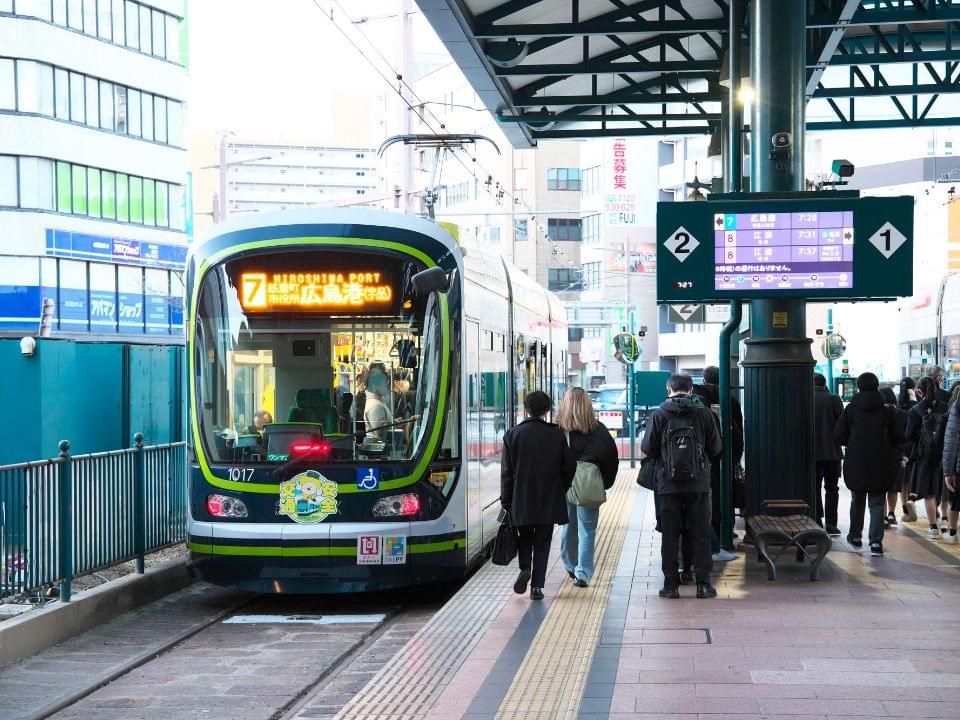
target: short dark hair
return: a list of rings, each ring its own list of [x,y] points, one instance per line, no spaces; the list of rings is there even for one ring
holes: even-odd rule
[[[691,378],[689,375],[681,374],[675,374],[670,376],[667,382],[667,387],[675,393],[688,393],[692,391],[693,387],[693,383]]]
[[[892,388],[888,386],[884,386],[879,389],[879,391],[885,403],[893,405],[896,405],[897,399],[895,394]]]
[[[826,378],[823,374],[819,373],[814,373],[814,385],[818,387],[826,387]]]
[[[524,407],[527,414],[533,417],[541,418],[549,412],[552,408],[552,400],[545,392],[537,390],[526,395],[524,401]]]
[[[718,367],[714,366],[707,366],[703,371],[703,382],[706,384],[718,385],[720,381],[720,372]]]
[[[856,384],[859,391],[876,391],[879,387],[879,379],[874,373],[866,372],[858,376]]]
[[[935,379],[940,376],[944,376],[944,372],[941,366],[937,365],[931,365],[927,370],[927,377]]]

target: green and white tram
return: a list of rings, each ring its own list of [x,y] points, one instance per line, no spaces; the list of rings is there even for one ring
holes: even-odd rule
[[[189,546],[192,572],[203,580],[252,591],[306,593],[366,591],[457,578],[480,559],[497,528],[502,432],[521,418],[523,395],[536,388],[550,392],[557,401],[566,383],[567,325],[561,303],[522,272],[477,247],[463,248],[447,228],[428,220],[376,210],[318,209],[248,215],[222,223],[190,253],[187,278],[190,436]]]

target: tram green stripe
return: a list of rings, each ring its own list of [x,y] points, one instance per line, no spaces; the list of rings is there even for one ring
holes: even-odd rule
[[[203,261],[194,276],[194,284],[188,320],[188,345],[190,416],[195,450],[202,475],[211,486],[233,491],[276,495],[280,491],[277,484],[237,482],[218,477],[210,470],[197,422],[197,403],[195,381],[195,361],[196,311],[200,290],[210,266],[234,255],[251,250],[300,245],[342,245],[388,249],[415,257],[423,262],[427,268],[437,266],[437,262],[418,249],[399,242],[343,237],[295,237],[256,241],[236,245],[214,254]],[[440,294],[442,336],[440,390],[436,417],[426,449],[417,465],[410,475],[380,482],[380,490],[398,489],[414,484],[423,476],[436,451],[446,413],[446,398],[449,381],[450,359],[450,337],[448,301],[445,294]],[[353,483],[339,484],[338,494],[350,494],[364,491]]]
[[[464,549],[466,544],[462,538],[461,540],[454,540],[430,543],[412,544],[408,547],[408,552],[412,554],[422,554]]]

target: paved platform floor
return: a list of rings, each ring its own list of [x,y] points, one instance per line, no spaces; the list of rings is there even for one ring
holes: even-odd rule
[[[839,540],[821,567],[821,581],[810,582],[807,566],[782,557],[777,582],[770,582],[753,552],[740,551],[736,560],[717,567],[714,576],[719,598],[698,601],[691,586],[682,588],[682,600],[663,600],[657,594],[662,582],[652,496],[632,483],[636,471],[622,470],[612,497],[601,513],[597,579],[587,590],[574,587],[557,559],[556,543],[544,603],[511,593],[516,568],[484,567],[336,717],[448,720],[553,719],[745,720],[912,717],[960,718],[960,645],[954,635],[960,621],[960,549],[926,540],[923,521],[887,531],[885,558],[872,558]],[[428,674],[417,671],[445,646],[446,662],[436,662]]]

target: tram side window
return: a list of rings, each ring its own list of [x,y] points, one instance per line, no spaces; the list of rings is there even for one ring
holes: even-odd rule
[[[948,335],[943,337],[943,342],[942,365],[944,370],[946,381],[951,385],[960,378],[960,334]]]
[[[481,419],[483,435],[483,448],[482,457],[486,459],[497,459],[502,451],[502,440],[506,427],[507,399],[507,374],[506,359],[502,353],[486,351],[481,353],[481,386],[482,390],[481,401]]]

